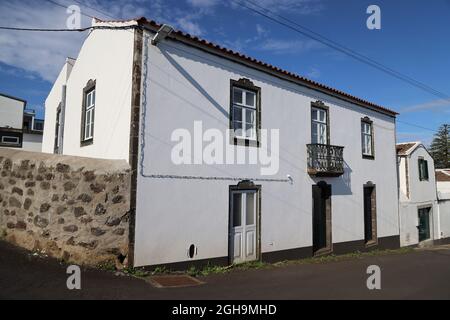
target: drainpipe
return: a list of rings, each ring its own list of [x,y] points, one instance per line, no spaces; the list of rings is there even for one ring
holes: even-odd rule
[[[64,129],[65,117],[66,97],[66,85],[63,85],[62,88],[61,107],[60,122],[59,135],[58,148],[58,152],[59,154],[63,154],[64,136]]]

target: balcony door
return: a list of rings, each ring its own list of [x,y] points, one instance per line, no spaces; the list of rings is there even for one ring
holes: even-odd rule
[[[324,145],[329,144],[328,137],[328,113],[326,109],[317,107],[312,107],[311,118],[311,127],[312,131],[311,134],[311,138],[312,144],[322,144]]]
[[[331,194],[332,186],[322,182],[312,186],[313,208],[313,249],[314,255],[331,252],[332,248],[331,241]]]

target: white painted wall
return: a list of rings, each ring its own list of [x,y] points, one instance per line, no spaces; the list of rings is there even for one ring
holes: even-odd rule
[[[17,129],[22,129],[23,123],[23,115],[24,107],[25,103],[11,98],[0,95],[0,127],[7,127]]]
[[[43,136],[39,134],[32,134],[24,133],[23,136],[22,150],[27,151],[37,152],[41,152],[42,150],[42,144]]]
[[[54,153],[55,135],[56,115],[58,107],[62,101],[62,97],[63,87],[66,85],[71,73],[72,69],[76,62],[74,59],[67,59],[56,80],[45,102],[45,113],[44,130],[42,148],[42,152],[47,153]],[[70,118],[68,121],[70,122]]]
[[[450,197],[442,201],[441,199],[439,202],[439,208],[440,228],[440,236],[442,239],[446,238],[450,238]]]
[[[236,177],[285,179],[287,174],[292,176],[294,183],[280,182],[261,182],[262,190],[261,252],[268,252],[312,246],[312,185],[321,180],[332,184],[332,235],[334,243],[364,239],[363,196],[363,185],[370,180],[377,185],[378,238],[399,235],[398,210],[398,196],[395,145],[395,122],[392,118],[322,94],[181,44],[165,41],[156,47],[148,44],[148,57],[144,57],[144,63],[148,68],[148,74],[143,76],[146,103],[143,107],[145,116],[142,134],[146,141],[141,154],[143,167],[139,169],[137,201],[135,260],[137,266],[176,262],[188,260],[187,251],[192,243],[198,247],[197,259],[228,256],[229,186],[238,182],[212,180],[154,179],[145,176],[158,174],[215,177]],[[276,176],[261,176],[259,165],[174,165],[171,161],[171,149],[176,143],[170,141],[174,129],[185,128],[192,132],[194,121],[202,120],[204,129],[217,128],[223,132],[229,127],[230,79],[238,80],[247,77],[262,89],[262,129],[280,129],[280,170]],[[345,147],[346,174],[342,177],[313,180],[307,173],[307,162],[306,146],[311,140],[310,110],[312,101],[323,100],[330,108],[331,130],[331,144]],[[376,160],[362,160],[360,129],[363,116],[369,116],[374,122]],[[243,148],[227,145],[229,149]]]
[[[407,246],[419,244],[418,233],[418,209],[424,207],[432,207],[430,214],[430,223],[432,224],[431,239],[440,239],[440,234],[439,211],[437,204],[437,199],[436,184],[434,172],[434,161],[423,145],[419,145],[410,155],[404,156],[399,158],[400,202],[399,206],[401,231],[400,234],[401,246]],[[420,181],[419,176],[418,158],[423,158],[428,161],[429,180],[425,181]],[[406,184],[409,184],[409,198],[406,197]],[[406,173],[406,166],[408,166],[408,173]]]
[[[134,32],[133,30],[97,30],[91,32],[84,43],[74,66],[67,81],[67,97],[64,136],[64,154],[97,158],[116,159],[123,159],[128,161],[129,157],[131,90]],[[90,79],[96,80],[96,104],[95,113],[94,144],[84,147],[80,147],[81,127],[81,117],[83,89]],[[56,115],[56,109],[59,103],[64,74],[64,69],[47,100],[49,110],[46,114],[46,132],[44,136],[44,152],[53,152]]]

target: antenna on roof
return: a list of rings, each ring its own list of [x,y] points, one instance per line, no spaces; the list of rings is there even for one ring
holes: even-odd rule
[[[173,28],[172,26],[165,24],[163,24],[151,41],[152,45],[158,45],[156,44],[163,40],[172,33],[174,29]]]

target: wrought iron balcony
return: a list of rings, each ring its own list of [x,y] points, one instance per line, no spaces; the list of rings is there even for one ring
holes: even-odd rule
[[[344,147],[320,144],[307,144],[308,160],[308,174],[315,176],[325,176],[336,177],[344,174],[344,166],[343,151]]]

